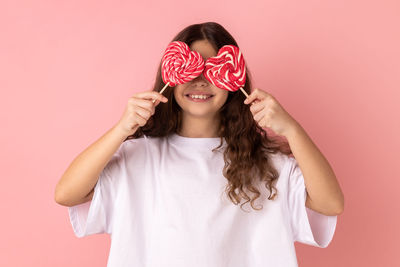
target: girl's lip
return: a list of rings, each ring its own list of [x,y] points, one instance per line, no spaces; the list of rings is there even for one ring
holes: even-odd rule
[[[202,95],[213,96],[213,94],[204,92],[195,92],[191,93],[186,93],[185,96],[190,95]]]

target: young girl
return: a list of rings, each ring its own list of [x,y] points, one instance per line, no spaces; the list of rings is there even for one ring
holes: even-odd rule
[[[260,89],[251,89],[248,68],[244,90],[250,95],[247,99],[241,91],[232,92],[221,89],[208,82],[202,74],[190,82],[167,88],[163,94],[157,92],[166,85],[162,81],[160,64],[153,90],[136,93],[129,100],[123,116],[111,129],[79,155],[71,164],[58,183],[55,196],[58,203],[68,207],[72,227],[77,237],[106,233],[111,234],[111,246],[107,266],[155,266],[248,267],[263,266],[284,267],[297,266],[294,241],[318,247],[327,247],[334,235],[338,215],[343,211],[343,195],[333,172],[328,163],[299,124],[282,107],[273,96]],[[228,44],[238,46],[232,36],[219,24],[212,22],[187,26],[173,40],[185,42],[191,49],[200,53],[204,60],[216,56],[222,46]],[[269,128],[278,135],[271,138],[263,128]],[[288,143],[278,141],[279,136],[286,137]]]

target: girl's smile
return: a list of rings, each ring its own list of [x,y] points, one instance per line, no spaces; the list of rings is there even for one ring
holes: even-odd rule
[[[210,100],[214,95],[214,94],[198,91],[200,92],[192,92],[184,95],[190,101],[202,103],[210,101]]]

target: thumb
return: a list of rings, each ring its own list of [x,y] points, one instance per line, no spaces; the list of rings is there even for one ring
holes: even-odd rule
[[[249,104],[253,102],[257,97],[256,90],[255,90],[244,100],[244,104]]]

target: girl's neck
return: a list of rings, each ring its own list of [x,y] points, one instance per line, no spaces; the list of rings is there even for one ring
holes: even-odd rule
[[[219,137],[218,134],[219,125],[220,121],[218,116],[206,118],[202,117],[196,117],[189,115],[183,114],[182,119],[181,129],[177,133],[178,135],[186,137],[200,138]]]

